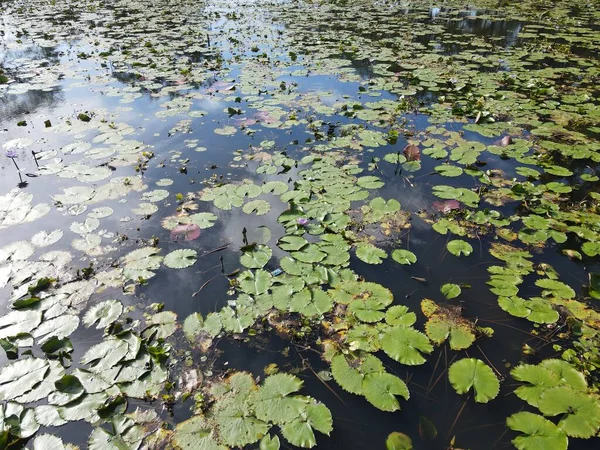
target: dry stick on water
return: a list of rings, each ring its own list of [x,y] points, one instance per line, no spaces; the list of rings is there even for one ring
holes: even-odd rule
[[[433,378],[437,370],[439,364],[441,360],[442,352],[440,351],[438,355],[438,358],[434,367],[427,386],[427,393],[428,395],[431,391],[431,388],[433,380]]]
[[[505,378],[504,377],[500,372],[493,364],[487,356],[483,351],[477,343],[476,345],[477,347],[486,360],[489,364],[494,370],[501,379]]]
[[[197,291],[192,294],[192,297],[194,297],[202,291],[210,282],[219,277],[223,276],[225,275],[220,274],[211,278],[204,283]]]
[[[200,254],[199,258],[214,253],[221,251],[227,248],[232,243],[231,241],[221,246],[215,248],[211,250],[204,252],[201,256]]]
[[[470,398],[470,396],[468,396],[463,403],[450,428],[446,436],[446,439],[448,439],[452,432],[462,413],[467,403]]]

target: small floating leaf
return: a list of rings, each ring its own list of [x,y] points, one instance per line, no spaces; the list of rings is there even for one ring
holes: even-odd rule
[[[397,249],[392,252],[392,259],[401,264],[406,265],[414,264],[418,260],[415,254],[407,250],[401,249]]]
[[[196,262],[197,252],[191,249],[180,249],[172,252],[166,255],[162,263],[169,268],[178,269],[186,268],[192,265]]]
[[[255,214],[259,216],[268,213],[270,210],[270,205],[267,201],[263,200],[255,200],[247,203],[242,207],[243,211],[247,214]]]
[[[472,253],[473,249],[471,245],[467,242],[462,240],[453,240],[448,242],[447,247],[448,251],[452,254],[456,256],[464,255],[468,256]]]
[[[461,293],[461,289],[459,285],[451,283],[447,283],[447,284],[442,285],[440,289],[441,293],[449,300],[458,297]]]
[[[397,432],[393,432],[388,435],[386,442],[386,450],[413,450],[412,441],[409,436],[403,433]]]
[[[492,369],[480,360],[473,358],[464,358],[450,365],[448,373],[449,380],[452,385],[458,394],[466,394],[472,387],[475,392],[475,401],[479,403],[487,403],[498,395],[500,384]]]
[[[83,319],[84,324],[89,327],[95,324],[97,329],[101,329],[106,327],[115,321],[121,314],[123,310],[123,306],[119,300],[108,300],[95,305],[87,311]]]

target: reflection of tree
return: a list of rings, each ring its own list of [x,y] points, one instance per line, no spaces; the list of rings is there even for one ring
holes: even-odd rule
[[[511,20],[504,20],[500,18],[493,20],[485,18],[477,18],[480,15],[488,17],[494,13],[493,11],[481,10],[465,10],[457,11],[450,8],[431,8],[430,13],[431,21],[436,24],[443,24],[446,32],[458,36],[471,35],[488,38],[504,38],[504,43],[506,47],[513,46],[516,42],[517,37],[522,28],[522,22]],[[416,37],[416,41],[425,45],[435,40],[437,48],[448,54],[453,54],[462,50],[462,45],[455,42],[445,42],[435,34],[427,34]]]
[[[26,114],[32,113],[39,109],[46,108],[51,108],[64,101],[64,95],[59,87],[51,91],[33,90],[21,94],[8,96],[0,97],[0,123],[6,120],[14,119]]]
[[[39,46],[34,42],[29,45],[21,45],[17,48],[10,47],[8,42],[17,38],[26,42],[26,38],[17,31],[19,26],[18,18],[13,24],[9,15],[5,15],[2,22],[4,26],[2,44],[0,55],[0,67],[5,73],[8,78],[20,82],[28,82],[28,78],[21,77],[22,75],[35,69],[47,70],[60,65],[60,56],[57,46]],[[24,93],[13,95],[5,93],[0,94],[0,122],[17,118],[26,114],[30,114],[39,109],[51,107],[63,101],[64,97],[61,87],[58,85],[51,90],[45,91],[40,89],[30,90]],[[21,60],[27,60],[30,64],[23,64]]]

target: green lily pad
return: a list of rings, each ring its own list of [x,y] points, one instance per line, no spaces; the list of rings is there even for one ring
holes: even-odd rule
[[[447,243],[447,248],[450,253],[456,256],[464,255],[465,256],[469,256],[473,252],[473,248],[468,242],[461,240],[452,240]]]
[[[413,264],[418,260],[415,254],[407,250],[401,249],[397,249],[392,252],[392,259],[400,264],[407,265]]]
[[[188,249],[179,249],[181,250],[176,250],[166,255],[162,263],[167,267],[175,269],[180,269],[189,267],[196,262],[197,254],[196,250]]]
[[[381,340],[382,348],[386,354],[400,363],[408,365],[419,365],[425,363],[426,360],[423,354],[428,354],[432,352],[433,348],[426,335],[412,328],[403,326],[395,326],[388,329],[384,334]]]
[[[523,433],[511,441],[518,450],[552,449],[561,450],[566,450],[568,446],[568,438],[562,429],[550,421],[539,415],[524,411],[514,414],[507,418],[507,425],[511,430]]]
[[[450,365],[448,373],[450,382],[458,394],[466,394],[472,387],[475,392],[475,401],[479,403],[486,403],[498,396],[500,384],[492,369],[480,360],[473,358],[464,358]]]
[[[392,412],[401,409],[396,396],[400,396],[407,400],[409,399],[409,391],[404,382],[400,378],[387,373],[378,372],[367,374],[364,378],[362,384],[362,389],[367,400],[376,407],[384,411]]]
[[[373,245],[369,244],[361,244],[356,247],[356,256],[361,260],[369,264],[381,264],[386,257],[387,259],[387,253],[383,250]]]

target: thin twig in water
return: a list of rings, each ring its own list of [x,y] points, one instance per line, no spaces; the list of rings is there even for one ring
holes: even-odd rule
[[[465,407],[467,403],[470,398],[470,395],[463,403],[448,432],[446,436],[446,438],[447,440],[450,436]]]
[[[324,380],[322,380],[314,370],[308,361],[298,352],[298,354],[302,360],[303,363],[313,374],[329,391],[333,393],[333,394],[343,405],[347,407],[346,403],[343,400]],[[295,342],[293,346],[296,346]]]
[[[476,345],[477,347],[486,360],[489,364],[494,370],[498,375],[500,378],[504,378],[503,376],[493,364],[487,356],[483,351],[477,343]]]
[[[202,285],[197,291],[192,294],[192,297],[194,297],[202,291],[210,282],[219,277],[223,276],[222,273],[211,278]]]
[[[228,242],[228,243],[205,252],[201,255],[199,257],[207,256],[207,255],[221,251],[227,248],[233,242]]]

